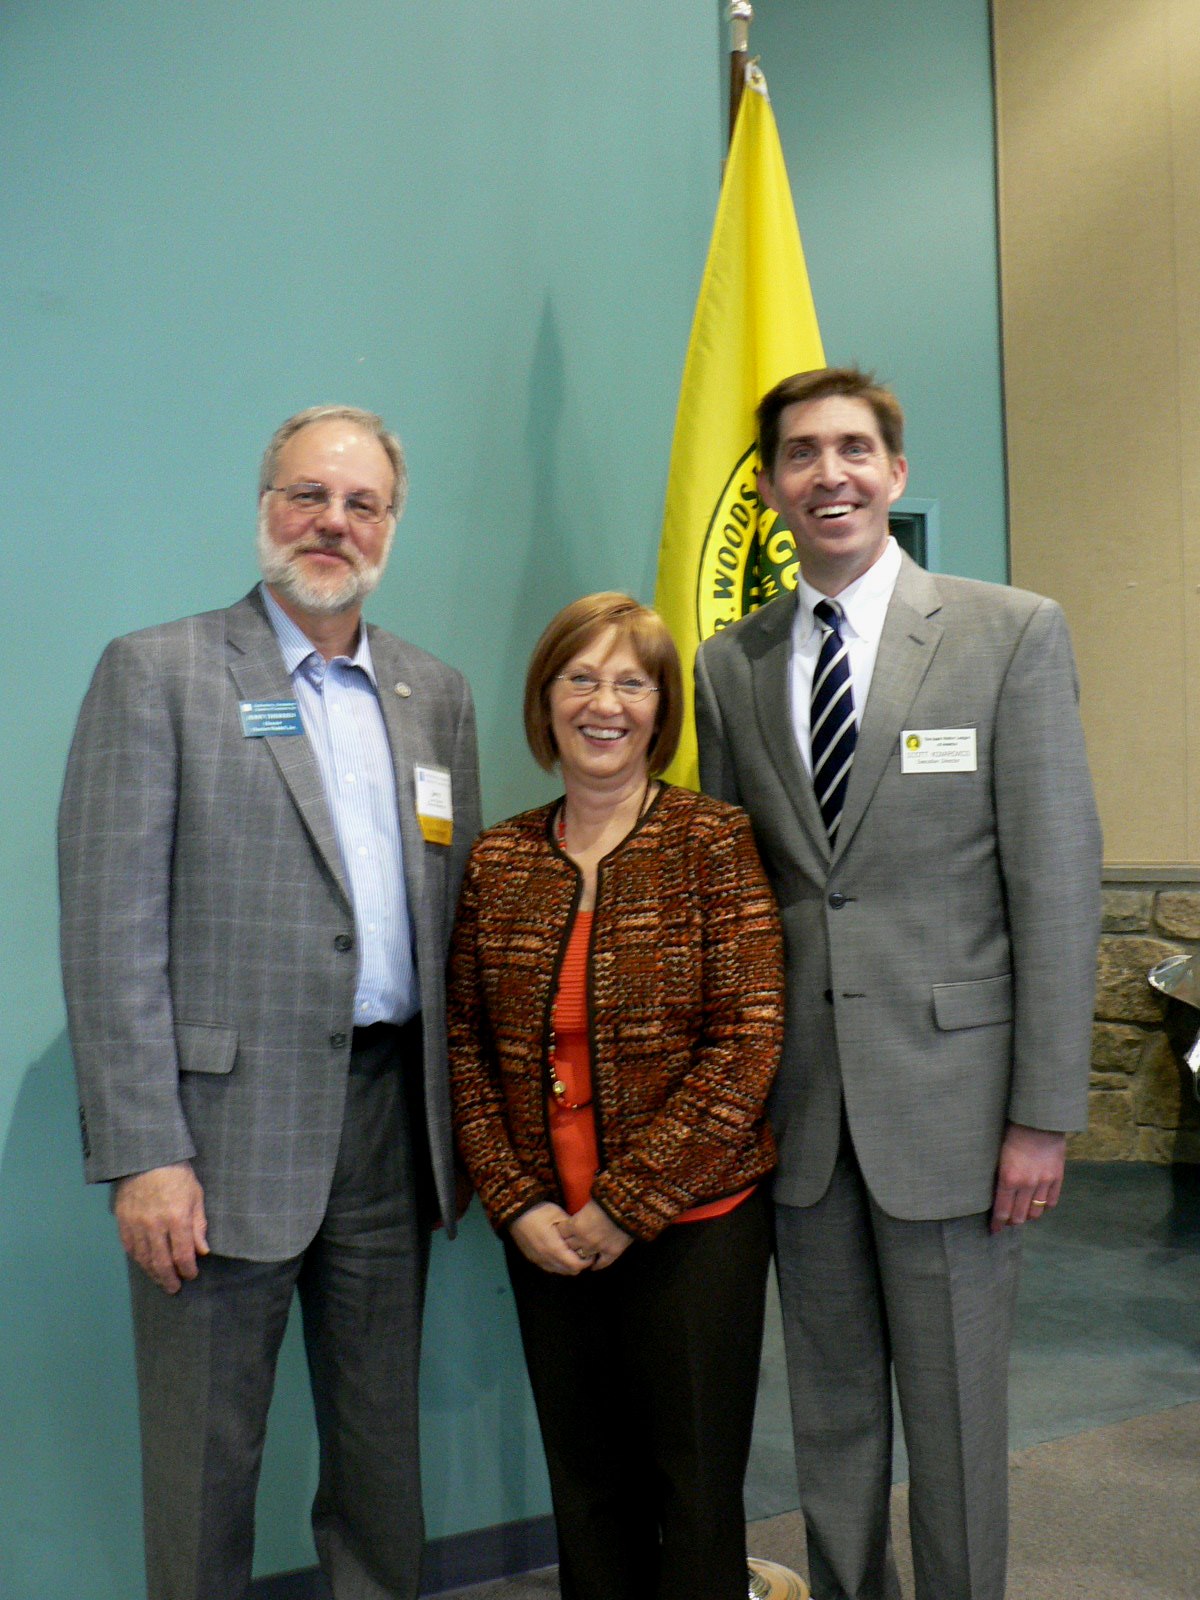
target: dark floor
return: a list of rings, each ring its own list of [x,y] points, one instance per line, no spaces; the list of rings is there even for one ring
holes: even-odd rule
[[[1118,1163],[1071,1163],[1060,1207],[1027,1233],[1011,1382],[1011,1444],[1016,1450],[1200,1399],[1200,1168]],[[752,1522],[793,1510],[797,1507],[777,1298],[771,1292],[754,1443],[746,1490],[747,1518]],[[552,1570],[462,1593],[462,1600],[496,1596],[496,1600],[548,1600],[558,1592]],[[897,1481],[908,1476],[903,1446],[897,1443]]]

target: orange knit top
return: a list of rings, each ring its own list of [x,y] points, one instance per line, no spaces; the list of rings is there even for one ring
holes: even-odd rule
[[[587,968],[593,911],[577,912],[562,962],[553,1013],[552,1091],[548,1098],[548,1116],[552,1151],[567,1210],[575,1214],[591,1197],[592,1182],[599,1168],[598,1143],[592,1091],[587,995]],[[753,1184],[736,1193],[680,1213],[672,1221],[681,1223],[711,1219],[728,1213],[753,1193]]]

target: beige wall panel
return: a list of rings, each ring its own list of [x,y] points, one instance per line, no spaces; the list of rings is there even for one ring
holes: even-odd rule
[[[1171,0],[1168,8],[1172,145],[1171,169],[1175,201],[1176,285],[1180,391],[1181,487],[1183,527],[1183,560],[1186,628],[1185,681],[1188,686],[1187,723],[1188,860],[1200,861],[1200,4],[1195,0]]]
[[[1083,683],[1084,713],[1111,863],[1176,864],[1196,858],[1189,832],[1188,652],[1195,593],[1185,555],[1176,232],[1178,208],[1173,163],[1174,0],[995,0],[995,21],[1002,274],[1013,581],[1061,600],[1071,623]]]

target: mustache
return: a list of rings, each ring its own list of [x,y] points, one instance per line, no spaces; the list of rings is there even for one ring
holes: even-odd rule
[[[294,557],[308,553],[335,554],[341,556],[357,571],[364,563],[362,555],[350,541],[337,534],[314,534],[292,545],[290,554]]]

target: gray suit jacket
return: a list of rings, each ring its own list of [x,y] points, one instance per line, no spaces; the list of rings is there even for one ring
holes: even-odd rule
[[[927,1219],[981,1212],[991,1206],[998,1151],[1006,1120],[1059,1131],[1084,1126],[1099,917],[1100,837],[1077,708],[1077,685],[1065,621],[1055,603],[1019,590],[925,573],[905,557],[882,635],[835,849],[831,852],[790,718],[788,675],[795,598],[781,598],[705,642],[696,662],[696,710],[703,786],[748,810],[783,915],[789,980],[785,1047],[770,1113],[781,1151],[774,1194],[784,1204],[814,1204],[827,1187],[838,1143],[842,1099],[865,1180],[881,1207],[901,1219]],[[977,771],[901,774],[901,731],[967,727],[977,730]]]
[[[191,1158],[205,1191],[210,1245],[217,1253],[262,1260],[293,1257],[311,1241],[325,1211],[341,1133],[356,978],[353,912],[315,754],[305,736],[243,738],[238,702],[295,699],[277,642],[256,591],[234,606],[114,640],[104,652],[83,705],[69,759],[59,822],[63,970],[71,1040],[79,1079],[86,1176],[99,1182]],[[455,1211],[444,1020],[444,962],[465,859],[480,822],[474,717],[468,686],[459,673],[391,635],[368,628],[392,756],[424,1020],[424,1099],[433,1169],[442,1215],[452,1227]],[[451,846],[425,843],[414,811],[414,763],[450,769],[456,818]]]

